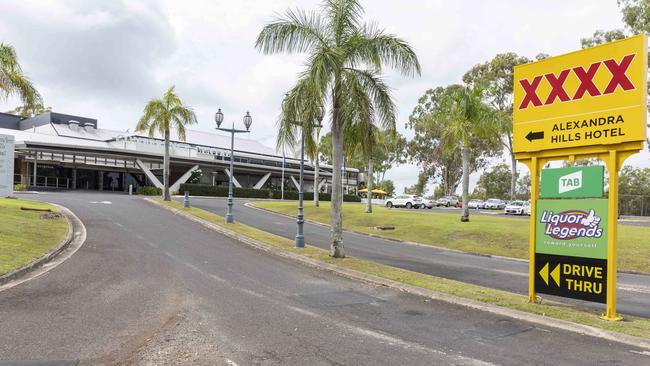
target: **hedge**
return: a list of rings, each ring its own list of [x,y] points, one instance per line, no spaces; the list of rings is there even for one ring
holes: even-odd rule
[[[228,186],[216,186],[201,184],[182,184],[178,193],[183,194],[187,191],[190,195],[199,196],[204,196],[227,197],[228,193]],[[233,187],[233,196],[240,198],[257,198],[278,199],[282,199],[282,192],[277,190],[242,188]],[[291,200],[298,200],[298,191],[284,191],[284,199]],[[353,195],[344,195],[344,201],[349,202],[361,202],[360,197]],[[322,201],[331,201],[331,194],[327,193],[319,193],[319,199]],[[313,200],[313,192],[304,192],[303,197],[304,200]]]
[[[162,189],[154,186],[141,186],[137,188],[136,193],[140,195],[146,195],[151,196],[162,195]]]

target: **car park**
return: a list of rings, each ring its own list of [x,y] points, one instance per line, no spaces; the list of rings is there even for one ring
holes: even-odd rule
[[[519,215],[523,215],[525,212],[525,203],[526,202],[517,200],[511,202],[505,207],[504,211],[506,215],[510,214]]]
[[[493,199],[488,199],[485,203],[485,208],[488,209],[493,209],[498,210],[505,209],[506,205],[505,202],[499,199],[491,198]]]
[[[477,199],[473,199],[468,202],[468,206],[471,210],[472,208],[475,209],[484,208],[484,201]]]
[[[436,207],[441,206],[449,207],[453,206],[454,207],[458,207],[459,202],[457,198],[453,196],[445,196],[436,200],[435,205]]]
[[[418,196],[414,195],[399,195],[399,196],[388,198],[386,201],[386,207],[390,208],[395,207],[403,207],[408,209],[415,208],[420,208],[422,204],[422,198]]]

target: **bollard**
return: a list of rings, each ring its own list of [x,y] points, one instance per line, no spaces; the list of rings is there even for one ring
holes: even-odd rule
[[[186,208],[190,208],[189,192],[187,191],[184,192],[184,196],[183,207]]]
[[[132,195],[133,189],[133,185],[131,184],[129,184],[128,193],[130,195]]]

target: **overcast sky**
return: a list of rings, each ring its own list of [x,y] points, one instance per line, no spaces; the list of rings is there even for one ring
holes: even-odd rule
[[[196,112],[199,122],[193,129],[209,131],[213,128],[213,115],[218,107],[222,108],[226,121],[238,124],[248,109],[254,118],[250,138],[275,147],[275,123],[282,97],[295,81],[297,73],[303,68],[305,56],[265,56],[253,49],[254,42],[263,25],[288,8],[317,9],[320,1],[260,0],[164,1],[4,0],[0,17],[0,40],[15,47],[24,70],[42,94],[46,104],[56,111],[99,119],[100,127],[132,131],[147,101],[162,94],[170,85],[176,85],[178,93]],[[495,54],[510,51],[531,57],[541,52],[556,55],[580,48],[580,38],[589,36],[597,29],[622,28],[621,16],[615,0],[536,1],[532,0],[451,1],[435,0],[363,0],[367,21],[373,21],[409,42],[416,50],[422,66],[422,76],[408,79],[390,72],[387,76],[399,108],[398,129],[409,138],[413,134],[403,126],[418,99],[427,89],[460,82],[463,74],[474,65],[491,59]],[[406,165],[391,170],[386,177],[394,180],[398,189],[414,183],[417,177],[417,167]],[[645,152],[628,160],[634,165],[647,166],[650,156]],[[16,100],[0,101],[0,111],[15,108]]]

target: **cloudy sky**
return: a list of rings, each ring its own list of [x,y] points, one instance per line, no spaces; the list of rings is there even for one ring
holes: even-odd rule
[[[265,56],[253,49],[254,42],[263,25],[288,8],[316,9],[320,3],[315,0],[196,0],[141,1],[127,0],[92,1],[88,0],[4,0],[0,17],[0,41],[15,46],[24,70],[44,96],[45,104],[60,112],[98,118],[101,127],[122,130],[133,129],[147,100],[159,96],[171,85],[176,85],[178,93],[197,113],[199,123],[194,129],[209,131],[213,128],[213,114],[219,106],[229,122],[239,123],[248,109],[254,117],[251,138],[270,146],[275,146],[275,123],[281,100],[303,66],[304,56]],[[399,108],[399,129],[408,137],[413,136],[403,125],[418,99],[429,88],[460,82],[464,72],[474,65],[488,60],[498,53],[511,51],[531,57],[541,52],[555,55],[578,49],[580,38],[589,36],[597,29],[622,28],[621,16],[615,0],[536,1],[532,0],[451,1],[435,0],[363,0],[367,19],[408,41],[415,49],[422,65],[422,76],[415,78],[405,78],[389,72],[387,76]],[[418,169],[410,164],[392,169],[387,176],[395,181],[398,189],[415,182]],[[632,164],[647,166],[648,154],[644,153],[630,159]],[[0,110],[4,111],[14,108],[16,100],[0,101]]]

